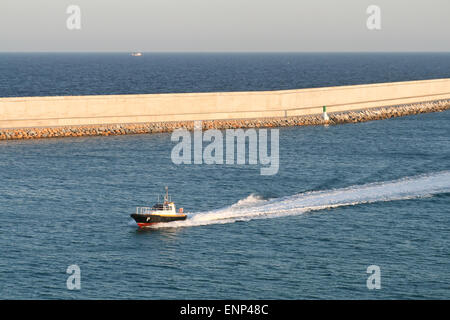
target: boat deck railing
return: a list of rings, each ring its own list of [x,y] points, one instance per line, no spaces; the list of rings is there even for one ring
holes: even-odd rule
[[[172,209],[168,206],[164,206],[163,209],[156,209],[152,207],[136,207],[136,214],[150,214],[155,212],[156,211],[169,211]]]

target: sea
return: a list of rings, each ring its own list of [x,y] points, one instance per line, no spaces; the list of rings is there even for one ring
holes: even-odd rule
[[[279,128],[279,169],[276,175],[260,175],[260,164],[175,164],[170,156],[175,144],[170,133],[101,137],[88,137],[0,142],[0,299],[450,299],[450,111],[369,122],[338,125]],[[450,78],[450,54],[446,53],[176,53],[144,53],[142,57],[133,57],[126,53],[1,53],[0,58],[0,97],[271,90],[445,78]],[[143,230],[139,229],[130,217],[137,206],[152,206],[163,191],[167,185],[177,207],[183,207],[189,219]]]

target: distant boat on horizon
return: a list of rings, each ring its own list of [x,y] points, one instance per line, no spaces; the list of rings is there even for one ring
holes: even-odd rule
[[[130,56],[136,56],[134,57],[142,56],[142,52],[134,52],[130,54],[132,55]]]

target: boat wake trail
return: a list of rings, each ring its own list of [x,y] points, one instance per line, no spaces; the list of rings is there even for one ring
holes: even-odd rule
[[[392,201],[426,197],[437,194],[450,192],[450,170],[431,174],[403,178],[398,180],[350,186],[346,188],[308,192],[280,198],[265,200],[256,195],[252,194],[230,206],[212,211],[193,213],[188,213],[188,220],[167,223],[163,225],[154,226],[154,228],[165,228],[197,226],[213,224],[221,224],[258,219],[272,218],[290,215],[298,215],[306,212],[344,206],[387,201]]]

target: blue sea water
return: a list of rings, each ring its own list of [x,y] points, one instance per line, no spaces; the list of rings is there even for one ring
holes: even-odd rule
[[[345,85],[444,78],[450,77],[450,53],[286,53],[282,54],[266,53],[253,54],[249,53],[226,54],[222,53],[146,53],[141,57],[133,57],[126,53],[83,53],[73,54],[37,53],[33,54],[21,53],[0,53],[0,97],[27,96],[111,94],[234,91],[276,90]]]
[[[450,299],[449,251],[450,237],[450,111],[371,122],[330,126],[280,128],[280,163],[278,175],[260,176],[260,165],[176,165],[172,163],[170,134],[55,139],[0,142],[0,299],[246,299]],[[223,55],[185,55],[157,55],[160,65],[146,55],[140,60],[114,55],[0,55],[0,96],[135,93],[178,91],[257,90],[449,77],[450,55],[318,55]],[[177,206],[183,206],[190,219],[161,228],[139,230],[129,216],[136,206],[152,204],[165,185],[169,187]],[[81,290],[68,290],[66,268],[74,263],[81,268]],[[379,265],[381,272],[381,290],[368,290],[366,269],[369,265]],[[135,80],[133,72],[141,69],[141,80]],[[282,73],[278,67],[285,64],[287,68]],[[146,75],[155,68],[154,78]],[[13,79],[10,86],[5,85],[7,78]]]

